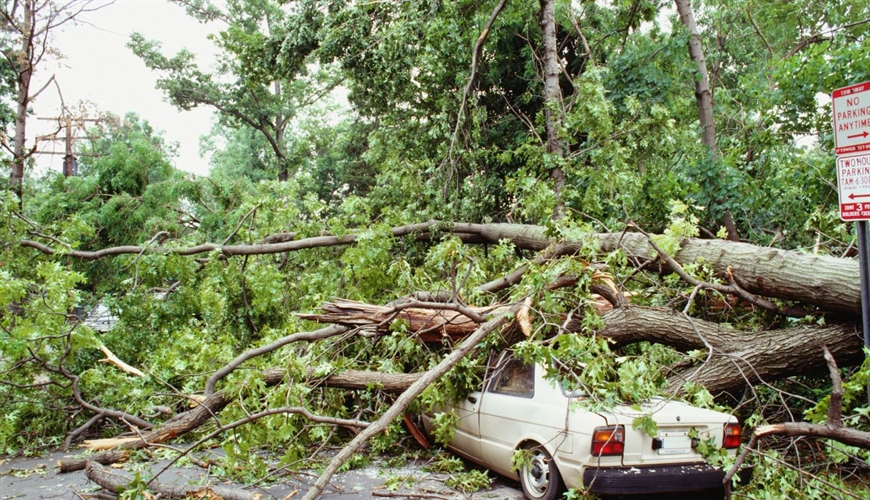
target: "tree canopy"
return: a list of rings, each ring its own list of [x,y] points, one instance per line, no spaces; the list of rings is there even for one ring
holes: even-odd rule
[[[177,0],[188,16],[221,26],[212,40],[221,53],[216,68],[200,68],[190,50],[164,55],[159,42],[134,34],[128,47],[159,75],[157,85],[180,111],[208,105],[218,116],[207,144],[213,163],[209,177],[195,177],[172,168],[173,140],[152,129],[144,112],[108,119],[74,178],[53,174],[29,177],[23,200],[14,188],[0,191],[0,425],[0,453],[31,452],[96,436],[112,437],[132,426],[156,443],[186,432],[212,439],[226,450],[226,474],[254,482],[276,466],[311,466],[324,443],[345,447],[351,463],[365,462],[354,435],[365,435],[371,452],[392,452],[405,434],[394,414],[409,403],[412,412],[476,388],[489,353],[511,347],[528,359],[558,358],[581,367],[587,384],[600,388],[588,402],[601,407],[663,394],[737,413],[748,432],[763,424],[830,422],[832,407],[851,431],[870,431],[865,388],[870,376],[861,348],[855,240],[851,225],[839,220],[829,92],[870,78],[870,8],[865,1],[663,1],[389,2],[238,0]],[[755,479],[738,491],[750,498],[867,496],[866,447],[823,438],[753,442]],[[472,344],[446,334],[432,342],[398,314],[408,308],[470,318]],[[385,307],[382,319],[362,325],[346,319],[326,328],[314,321],[338,299]],[[118,320],[110,331],[98,331],[75,316],[100,304]],[[137,377],[101,360],[108,352],[145,373]],[[842,393],[831,406],[831,373],[843,374]],[[242,420],[231,435],[210,432]],[[821,343],[840,367],[830,371]],[[715,145],[702,137],[715,124]],[[731,466],[715,453],[710,462]]]

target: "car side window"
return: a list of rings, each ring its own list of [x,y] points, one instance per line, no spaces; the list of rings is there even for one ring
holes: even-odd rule
[[[534,364],[526,364],[517,359],[510,359],[499,367],[489,387],[490,392],[528,398],[534,397]]]

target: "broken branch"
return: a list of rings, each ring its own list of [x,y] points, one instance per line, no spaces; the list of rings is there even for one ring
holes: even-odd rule
[[[124,372],[137,377],[145,377],[144,373],[136,368],[129,365],[118,358],[106,346],[102,345],[99,347],[106,357],[107,358],[98,361],[102,363],[109,363],[115,366]]]
[[[260,500],[264,497],[261,493],[245,491],[240,489],[221,486],[201,486],[169,485],[156,482],[149,485],[149,489],[156,493],[167,498],[222,498],[226,500]],[[124,475],[106,469],[94,461],[88,461],[85,470],[87,477],[108,491],[117,492],[124,491],[130,487],[132,479]]]

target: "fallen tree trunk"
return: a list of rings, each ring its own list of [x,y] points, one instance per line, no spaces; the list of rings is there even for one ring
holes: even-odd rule
[[[703,262],[711,267],[718,276],[727,278],[732,276],[739,286],[753,294],[799,302],[816,306],[823,311],[835,311],[856,315],[860,314],[860,288],[858,264],[856,260],[797,252],[728,241],[687,238],[681,240],[681,249],[672,257],[680,264]],[[635,233],[600,235],[601,248],[607,252],[621,247],[630,257],[647,259],[655,253],[645,236]]]
[[[246,491],[241,489],[222,486],[203,486],[169,485],[153,481],[147,488],[165,498],[221,498],[225,500],[260,500],[264,497],[262,493]],[[104,468],[94,461],[88,461],[85,471],[87,477],[105,489],[114,493],[119,493],[130,487],[132,479],[125,475]]]
[[[860,314],[860,296],[858,264],[856,260],[784,250],[731,241],[682,238],[679,251],[670,257],[682,265],[699,262],[709,265],[719,277],[733,278],[740,287],[753,294],[814,305],[823,311],[843,312],[855,315]],[[540,251],[556,242],[544,237],[544,227],[507,224],[489,224],[485,225],[455,224],[456,232],[465,242],[494,244],[505,238],[521,248]],[[587,236],[597,242],[601,250],[607,252],[621,249],[639,265],[652,259],[656,252],[645,235],[631,232],[618,233],[594,233]],[[570,242],[563,242],[562,254],[570,252]],[[581,249],[582,242],[575,242],[577,252]],[[661,266],[659,272],[671,272],[668,268]]]
[[[810,323],[782,329],[762,331],[746,331],[664,310],[637,306],[623,306],[602,313],[603,326],[596,334],[613,339],[615,347],[646,341],[664,344],[681,351],[713,349],[713,357],[701,366],[679,367],[669,378],[672,390],[678,390],[688,379],[698,383],[714,393],[738,390],[748,384],[767,382],[825,367],[825,361],[819,354],[818,345],[826,344],[841,366],[850,366],[861,362],[863,341],[857,325],[852,323],[819,325]],[[376,325],[380,331],[389,331],[391,318],[398,319],[386,313],[392,308],[352,302],[326,304],[329,313],[309,316],[318,320],[350,325]],[[436,311],[425,311],[413,324],[421,327],[433,323]],[[580,331],[579,321],[572,321],[565,325],[569,331]],[[469,319],[455,321],[454,325],[475,324]],[[468,334],[457,326],[454,333],[461,333],[460,338]]]
[[[825,325],[807,324],[781,329],[755,332],[738,330],[727,326],[698,319],[690,319],[678,313],[643,307],[632,306],[614,309],[602,315],[604,326],[597,334],[613,339],[617,347],[642,341],[656,342],[673,347],[681,351],[714,349],[709,364],[680,368],[668,378],[672,389],[678,389],[689,379],[702,385],[715,394],[723,391],[732,392],[750,384],[766,382],[825,368],[826,362],[819,352],[819,345],[826,344],[841,366],[852,366],[863,361],[863,338],[858,325],[850,323]]]
[[[860,298],[858,264],[855,260],[783,250],[730,241],[683,238],[680,250],[672,257],[682,265],[703,260],[722,278],[732,276],[739,286],[753,294],[814,305],[823,311],[836,311],[857,315],[860,311]],[[519,248],[540,252],[557,242],[547,237],[543,226],[512,224],[482,224],[430,222],[394,227],[391,233],[396,237],[414,235],[421,240],[430,240],[450,233],[471,244],[496,244],[506,239]],[[89,260],[120,255],[137,255],[143,253],[194,255],[219,250],[224,256],[273,254],[313,248],[353,244],[356,240],[356,233],[342,236],[321,236],[277,243],[246,245],[228,245],[208,244],[185,248],[177,248],[130,246],[109,248],[93,252],[70,250],[59,252],[72,257]],[[638,264],[648,261],[655,253],[646,236],[637,233],[623,232],[619,233],[591,233],[584,237],[597,242],[602,251],[622,249]],[[20,244],[48,254],[57,253],[52,248],[35,241],[23,240]],[[584,242],[563,242],[569,252],[573,243],[578,251]]]
[[[66,459],[58,461],[59,473],[67,473],[85,469],[89,461],[105,465],[109,465],[127,460],[130,454],[129,450],[116,450],[111,452],[101,453],[91,456],[79,459]]]
[[[342,372],[331,375],[322,379],[320,383],[326,387],[339,388],[354,390],[367,390],[372,388],[376,388],[382,391],[390,393],[401,393],[420,378],[425,373],[388,373],[353,370],[343,370]]]

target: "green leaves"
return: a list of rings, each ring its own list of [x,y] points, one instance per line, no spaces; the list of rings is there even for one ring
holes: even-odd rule
[[[458,421],[459,417],[455,412],[438,412],[431,418],[434,425],[433,436],[438,443],[447,444],[452,440],[455,432],[455,426]]]
[[[446,485],[465,493],[470,493],[484,489],[489,487],[492,481],[487,472],[475,469],[469,471],[453,474],[445,481]]]

